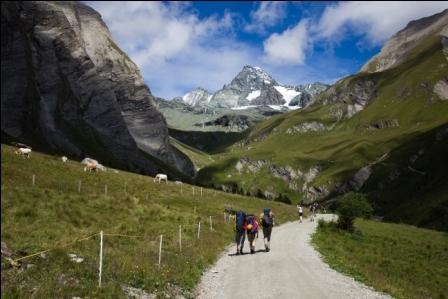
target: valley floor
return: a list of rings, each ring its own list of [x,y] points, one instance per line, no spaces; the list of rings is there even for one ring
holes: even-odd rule
[[[214,266],[205,273],[198,288],[198,298],[241,298],[245,297],[268,298],[391,298],[386,295],[374,291],[368,287],[332,269],[322,261],[319,255],[310,243],[311,235],[316,230],[317,222],[311,222],[307,219],[302,223],[292,222],[273,229],[271,244],[271,250],[268,254],[264,251],[262,231],[258,235],[256,254],[246,254],[242,256],[235,256],[235,246],[230,247]],[[318,219],[323,218],[330,221],[332,215],[318,215]],[[248,244],[246,240],[245,252],[249,251]]]

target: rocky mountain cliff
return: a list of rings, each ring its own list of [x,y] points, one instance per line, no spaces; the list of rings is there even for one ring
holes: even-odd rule
[[[361,68],[361,72],[376,72],[383,71],[395,66],[404,61],[409,54],[427,37],[433,35],[437,35],[448,36],[448,8],[442,12],[435,15],[412,21],[402,30],[393,35],[382,48],[380,53],[376,55],[371,59]]]
[[[90,156],[107,165],[152,174],[160,170],[192,176],[194,169],[189,159],[169,144],[166,121],[154,106],[154,99],[142,78],[138,68],[114,42],[108,29],[97,12],[86,5],[78,2],[36,2],[2,2],[1,7],[1,118],[2,140],[5,136],[33,144],[39,144],[52,150],[79,158]]]

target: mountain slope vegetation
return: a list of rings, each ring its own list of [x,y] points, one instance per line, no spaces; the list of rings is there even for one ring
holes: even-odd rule
[[[270,207],[277,215],[279,224],[295,218],[295,210],[290,206],[226,193],[204,188],[201,195],[200,188],[196,186],[193,196],[193,186],[186,184],[182,187],[170,181],[166,184],[154,183],[152,177],[111,170],[94,173],[84,172],[80,163],[72,160],[62,164],[60,157],[33,152],[30,159],[15,155],[13,147],[2,144],[2,194],[1,198],[2,270],[2,298],[26,298],[31,296],[36,298],[71,297],[125,298],[122,286],[131,286],[161,296],[174,285],[187,293],[193,289],[204,270],[233,239],[233,222],[225,222],[223,216],[224,208],[228,206],[236,210],[241,209],[249,213],[260,213],[264,207]],[[98,268],[99,234],[102,229],[105,233],[102,289],[98,288]],[[52,250],[20,261],[18,267],[12,267],[4,258],[4,241],[13,259],[29,255],[48,249]],[[163,235],[163,250],[161,268],[157,267],[160,235]],[[179,251],[178,239],[179,225],[182,225],[182,251]],[[71,261],[70,253],[82,258],[81,262]],[[202,226],[199,241],[197,235],[199,221]],[[209,216],[212,217],[213,231],[210,231]],[[87,236],[93,237],[79,242],[73,242]]]
[[[374,73],[363,72],[344,78],[321,94],[313,104],[305,109],[274,116],[253,128],[248,137],[233,146],[214,163],[201,170],[198,177],[202,183],[223,186],[238,185],[235,189],[254,195],[261,192],[274,199],[281,192],[296,202],[327,201],[351,190],[367,193],[374,204],[377,214],[390,220],[401,221],[447,230],[448,208],[448,197],[445,186],[448,181],[448,173],[442,165],[448,165],[447,149],[448,145],[448,103],[444,95],[437,90],[437,86],[447,81],[448,66],[446,52],[446,37],[433,33],[426,36],[393,67]],[[448,11],[441,15],[447,20]]]

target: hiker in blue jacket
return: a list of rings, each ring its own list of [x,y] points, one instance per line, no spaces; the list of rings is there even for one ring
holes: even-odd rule
[[[246,230],[245,232],[246,222],[246,215],[243,211],[239,211],[236,213],[235,222],[235,229],[236,237],[235,235],[236,247],[236,255],[243,254],[243,248],[245,240]]]

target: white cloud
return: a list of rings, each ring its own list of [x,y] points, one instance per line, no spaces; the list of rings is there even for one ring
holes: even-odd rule
[[[262,1],[259,6],[256,10],[251,11],[250,15],[251,17],[251,22],[245,26],[245,30],[249,32],[265,33],[267,28],[271,27],[275,25],[286,17],[287,13],[286,9],[287,7],[287,3],[282,1]]]
[[[235,15],[230,12],[226,12],[221,16],[215,15],[201,19],[190,9],[188,3],[182,2],[93,2],[86,2],[101,14],[117,43],[131,58],[139,67],[145,80],[155,95],[169,99],[175,96],[180,96],[190,89],[199,85],[214,91],[222,87],[222,83],[230,81],[243,65],[250,63],[260,55],[253,55],[253,49],[242,45],[233,40],[234,21]]]
[[[267,63],[276,65],[286,64],[299,65],[304,64],[306,56],[306,52],[309,46],[308,21],[306,19],[300,21],[297,25],[292,28],[289,28],[280,34],[276,33],[273,34],[267,39],[263,43],[265,55],[264,59]]]
[[[447,2],[398,3],[394,2],[369,3],[345,2],[327,6],[321,18],[300,20],[281,33],[272,33],[262,44],[251,41],[237,41],[239,30],[249,30],[240,23],[240,16],[226,10],[223,14],[200,18],[190,3],[185,2],[86,2],[101,14],[116,42],[137,64],[154,95],[169,99],[175,96],[180,96],[197,86],[206,88],[213,92],[219,89],[228,82],[247,64],[260,66],[279,80],[289,84],[302,83],[336,77],[350,72],[353,60],[336,63],[342,59],[331,56],[323,57],[320,52],[318,58],[315,53],[307,59],[307,54],[313,53],[313,43],[322,42],[330,45],[354,33],[364,35],[370,44],[379,44],[392,34],[401,29],[410,21],[441,11],[448,6]],[[251,24],[267,31],[286,18],[286,3],[260,2],[256,9],[251,12]],[[335,65],[328,66],[331,59]]]
[[[353,2],[343,2],[328,6],[326,8],[316,27],[312,29],[317,38],[338,41],[345,37],[349,31],[365,36],[368,42],[372,45],[379,45],[396,32],[405,27],[409,21],[417,19],[440,12],[448,7],[448,1],[441,2],[433,1],[409,2],[388,1],[374,2]]]
[[[214,16],[200,21],[197,16],[184,10],[188,6],[182,3],[144,2],[131,2],[87,2],[101,13],[114,37],[123,48],[135,61],[141,67],[149,63],[157,63],[171,59],[195,43],[200,42],[208,37],[221,34],[232,29],[232,20],[229,14],[220,19]]]

